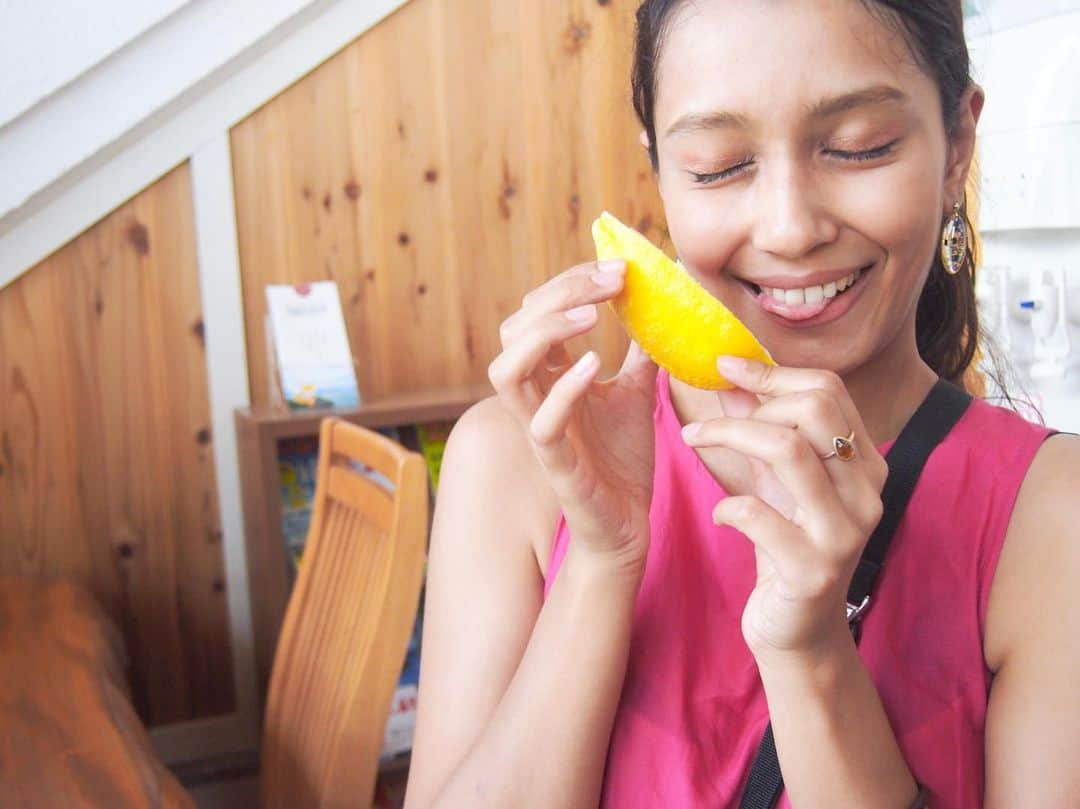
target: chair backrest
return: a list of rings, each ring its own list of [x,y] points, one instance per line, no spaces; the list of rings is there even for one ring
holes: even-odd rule
[[[371,806],[384,731],[416,615],[422,582],[428,524],[428,482],[423,458],[378,433],[330,417],[322,422],[315,501],[307,542],[275,654],[262,735],[261,809],[321,809]],[[363,466],[383,475],[381,486]]]

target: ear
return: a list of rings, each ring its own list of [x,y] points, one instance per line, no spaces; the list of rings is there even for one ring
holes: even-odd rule
[[[646,130],[642,129],[639,135],[639,141],[648,156],[650,143]],[[653,177],[657,184],[657,189],[662,199],[664,195],[663,187],[660,181],[660,177],[655,167],[653,170]],[[651,164],[651,155],[650,157],[650,166]]]
[[[963,200],[968,175],[975,152],[976,128],[985,100],[985,95],[981,87],[972,82],[961,99],[959,113],[948,146],[948,155],[944,188],[945,194],[943,216],[952,210],[953,203]]]

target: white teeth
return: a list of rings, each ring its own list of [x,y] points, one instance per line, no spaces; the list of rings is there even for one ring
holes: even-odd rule
[[[824,285],[812,286],[800,289],[786,289],[761,287],[763,293],[788,306],[797,306],[804,303],[815,304],[834,297],[854,284],[863,272],[859,270],[846,277]]]
[[[857,271],[842,279],[838,283],[838,290],[842,291],[854,284],[861,274],[861,270],[857,270]]]

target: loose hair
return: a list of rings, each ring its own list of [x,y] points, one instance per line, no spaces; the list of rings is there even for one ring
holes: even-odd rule
[[[977,393],[979,385],[970,371],[977,358],[981,337],[995,365],[990,375],[1009,400],[999,359],[980,330],[975,293],[974,227],[968,215],[966,192],[960,211],[969,231],[966,271],[948,277],[937,250],[919,299],[916,316],[916,338],[920,356],[940,376]],[[948,138],[954,132],[963,97],[971,83],[969,57],[964,31],[961,0],[859,0],[864,6],[900,32],[917,63],[936,82],[942,107],[944,128]],[[648,137],[648,152],[654,171],[659,170],[654,116],[658,62],[667,29],[674,12],[686,0],[642,0],[636,15],[635,49],[631,80],[634,109]]]

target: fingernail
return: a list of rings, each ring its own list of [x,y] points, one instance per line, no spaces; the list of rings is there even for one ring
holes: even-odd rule
[[[600,272],[607,273],[615,273],[621,271],[625,266],[625,261],[622,259],[612,259],[598,262],[597,267]]]
[[[685,425],[682,429],[682,436],[684,440],[691,440],[700,432],[702,425],[699,421]]]
[[[741,358],[728,355],[722,355],[717,358],[716,363],[719,372],[725,376],[738,376],[744,373],[747,369],[747,361]]]
[[[613,287],[621,283],[621,275],[617,273],[608,271],[603,272],[599,271],[591,274],[591,279],[597,284],[603,287]]]
[[[598,361],[598,355],[593,351],[589,351],[578,360],[573,369],[574,373],[584,376],[591,372]]]
[[[590,320],[595,314],[595,305],[588,304],[568,310],[565,315],[569,320],[582,322]]]

